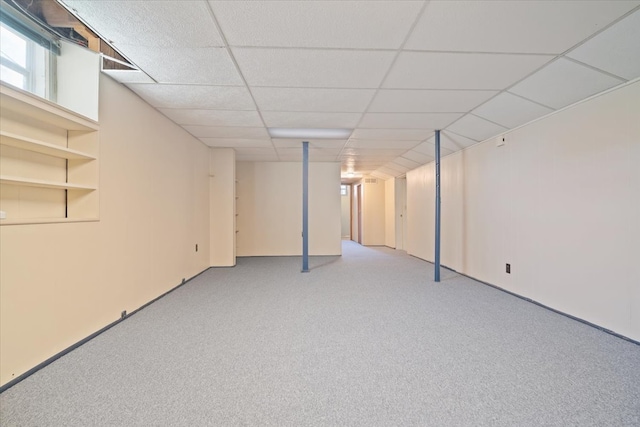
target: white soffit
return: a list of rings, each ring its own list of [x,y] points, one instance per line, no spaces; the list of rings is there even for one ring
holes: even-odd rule
[[[513,128],[555,111],[528,100],[506,92],[504,92],[474,110],[473,114],[509,128]]]
[[[355,139],[351,138],[344,147],[347,148],[360,148],[383,149],[392,148],[403,149],[407,150],[413,148],[421,142],[419,141],[392,141],[370,140],[363,140]]]
[[[273,128],[342,128],[351,129],[356,126],[362,114],[360,113],[328,113],[306,112],[263,112],[262,115],[264,120],[268,127]]]
[[[630,80],[640,77],[640,9],[633,13],[569,53],[567,56],[626,79]]]
[[[506,131],[508,129],[471,114],[470,113],[447,128],[451,131],[477,141],[482,141],[488,138],[499,134]]]
[[[186,84],[200,84],[240,86],[243,82],[229,54],[228,50],[224,48],[182,47],[156,47],[152,48],[126,45],[121,45],[118,49],[139,67],[144,70],[159,83]]]
[[[355,129],[351,137],[355,139],[376,140],[374,139],[385,140],[416,140],[421,141],[433,134],[433,130],[409,129]]]
[[[346,144],[347,140],[318,139],[317,139],[308,139],[310,149],[316,148],[319,149],[341,149]],[[302,150],[302,140],[284,139],[279,139],[275,138],[277,139],[272,139],[273,145],[277,148],[297,148]]]
[[[251,89],[255,100],[261,111],[286,111],[293,112],[298,111],[321,112],[364,112],[375,93],[374,89],[335,89],[313,88],[284,88],[256,87]]]
[[[135,83],[154,83],[154,80],[141,70],[134,70],[112,69],[102,69],[101,71],[117,81],[124,84]]]
[[[184,125],[232,126],[236,127],[261,127],[263,124],[257,111],[237,111],[215,110],[187,109],[168,109],[160,108],[159,110],[177,124]]]
[[[247,82],[251,86],[316,87],[347,88],[377,88],[382,80],[394,57],[396,52],[384,51],[323,50],[285,49],[233,48],[233,53]]]
[[[433,156],[429,155],[425,153],[413,150],[410,150],[402,155],[402,158],[405,158],[420,164],[425,164],[433,160]]]
[[[459,149],[468,147],[477,143],[477,141],[469,138],[446,131],[442,131],[441,134],[441,147],[443,147],[456,151]],[[435,134],[428,139],[429,143],[435,144]]]
[[[452,90],[413,90],[401,89],[397,90],[389,89],[383,89],[378,92],[368,111],[371,112],[468,112],[497,93],[496,91],[475,90],[477,91],[463,90],[456,91]]]
[[[229,138],[199,138],[202,142],[211,147],[226,148],[272,148],[272,142],[268,139],[251,139]]]
[[[430,2],[407,43],[405,49],[450,51],[483,52],[543,53],[561,54],[585,38],[598,31],[636,6],[636,1],[519,1],[507,0],[505,1],[434,1]]]
[[[564,58],[560,58],[508,90],[509,91],[547,106],[557,109],[564,107],[587,97],[622,83],[623,81],[574,62]]]
[[[111,1],[61,0],[102,36],[111,41],[117,49],[120,44],[125,44],[150,47],[220,47],[225,45],[216,28],[208,6],[204,1]]]
[[[523,78],[551,60],[553,56],[541,55],[522,55],[500,54],[422,52],[410,52],[404,51],[399,56],[384,83],[383,88],[457,89],[472,89],[501,90]]]
[[[411,168],[398,164],[393,161],[385,164],[384,167],[388,169],[395,170],[401,173],[405,173]]]
[[[452,113],[366,113],[359,124],[359,128],[388,128],[411,129],[441,129],[445,127],[462,116],[462,114]]]
[[[252,139],[268,139],[270,138],[266,128],[262,127],[250,128],[252,127],[226,127],[204,126],[197,126],[187,125],[182,127],[197,138],[229,138]]]
[[[380,167],[377,171],[378,172],[388,175],[392,177],[396,177],[404,174],[404,172],[401,172],[390,168],[386,166],[382,166],[384,167]]]
[[[256,110],[255,105],[246,87],[216,86],[184,85],[149,84],[130,84],[127,86],[139,95],[152,106],[160,108],[216,109],[239,110]]]
[[[331,48],[379,48],[394,49],[399,48],[421,8],[424,2],[410,1],[386,1],[364,2],[334,1],[283,1],[279,2],[239,1],[210,1],[217,19],[231,46],[269,46]]]

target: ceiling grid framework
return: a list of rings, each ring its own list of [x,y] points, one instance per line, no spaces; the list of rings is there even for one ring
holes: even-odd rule
[[[144,80],[131,71],[115,77],[174,122],[211,147],[233,147],[239,161],[301,161],[300,141],[271,138],[267,127],[353,129],[348,139],[310,139],[310,161],[341,161],[343,173],[352,172],[357,176],[371,174],[384,179],[399,176],[434,159],[434,129],[442,130],[442,155],[447,155],[493,137],[640,76],[640,0],[570,1],[309,1],[105,0],[60,0],[70,10],[154,80]]]

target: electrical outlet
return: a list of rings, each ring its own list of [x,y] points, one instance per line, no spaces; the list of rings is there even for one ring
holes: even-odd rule
[[[127,315],[127,314],[126,310],[125,310],[121,312],[121,319],[124,319]]]
[[[510,274],[511,272],[511,266],[508,262],[506,265],[506,273]]]

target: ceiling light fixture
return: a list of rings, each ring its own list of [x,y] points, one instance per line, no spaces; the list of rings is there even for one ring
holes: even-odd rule
[[[351,129],[327,128],[268,128],[269,133],[272,138],[286,138],[309,139],[348,139],[353,130]]]

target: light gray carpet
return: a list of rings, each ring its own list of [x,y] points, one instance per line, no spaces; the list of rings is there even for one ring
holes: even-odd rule
[[[312,273],[300,274],[300,258],[241,258],[234,269],[212,269],[0,395],[0,424],[4,426],[316,426],[640,426],[640,347],[446,270],[441,284],[432,283],[432,265],[388,248],[367,248],[345,241],[344,256],[311,258]]]

